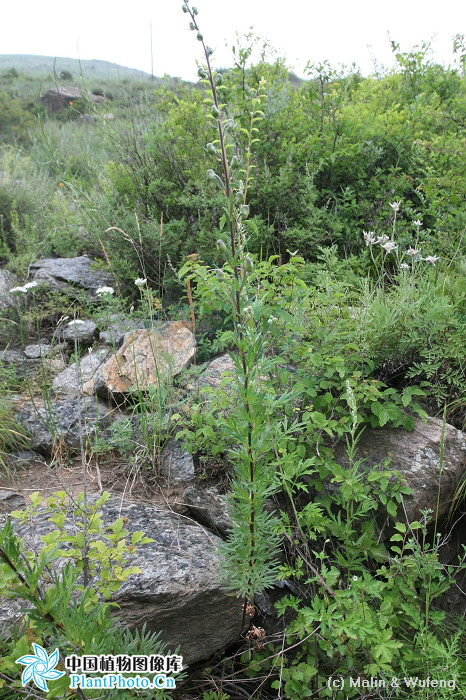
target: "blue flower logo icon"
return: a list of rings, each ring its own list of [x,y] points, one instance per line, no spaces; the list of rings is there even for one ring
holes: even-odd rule
[[[54,670],[59,660],[59,653],[57,648],[49,657],[43,646],[33,643],[35,655],[25,655],[15,661],[26,666],[21,677],[23,687],[32,679],[36,686],[43,691],[48,692],[47,681],[55,680],[66,674],[62,672]]]

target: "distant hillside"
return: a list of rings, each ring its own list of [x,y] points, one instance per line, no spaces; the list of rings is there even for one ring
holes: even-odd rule
[[[82,74],[85,78],[102,80],[107,79],[114,80],[133,79],[146,80],[151,77],[148,73],[101,60],[80,60],[72,58],[8,54],[10,55],[0,55],[0,72],[14,68],[20,73],[48,75],[55,73],[59,76],[62,71],[69,71],[75,80],[79,79]]]

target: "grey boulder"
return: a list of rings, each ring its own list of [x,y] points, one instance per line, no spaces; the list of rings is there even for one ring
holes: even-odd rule
[[[58,443],[62,442],[70,450],[79,450],[80,442],[79,412],[81,414],[83,439],[85,443],[95,435],[97,431],[106,427],[110,422],[110,412],[106,406],[90,397],[85,397],[81,399],[69,399],[62,401],[58,401],[47,406],[38,407],[29,402],[16,414],[16,419],[29,436],[29,445],[31,449],[42,454],[50,455]]]
[[[91,269],[91,264],[94,262],[86,255],[72,258],[60,258],[42,259],[31,265],[30,270],[35,273],[33,279],[38,282],[43,281],[47,282],[52,289],[69,292],[76,291],[84,291],[90,294],[94,294],[99,287],[106,286],[111,286],[113,280],[111,273],[103,269]]]
[[[82,387],[84,383],[91,380],[99,368],[108,356],[108,350],[102,349],[85,355],[79,362],[79,368],[76,362],[72,364],[55,377],[52,383],[52,391],[55,396],[59,398],[77,398],[82,392]]]
[[[82,320],[78,319],[67,324],[63,329],[60,334],[61,339],[69,345],[74,346],[74,344],[88,346],[92,344],[97,330],[97,326],[92,320]]]
[[[150,505],[124,502],[113,496],[101,509],[105,526],[120,518],[125,518],[124,526],[129,532],[142,531],[154,541],[137,548],[127,565],[140,568],[141,572],[130,577],[112,598],[119,606],[114,613],[119,620],[131,629],[141,628],[145,623],[147,630],[160,632],[162,640],[173,653],[178,646],[186,666],[205,659],[221,649],[240,634],[242,622],[242,601],[225,593],[220,584],[221,558],[217,550],[221,540],[186,518]],[[41,547],[41,537],[54,529],[47,513],[40,513],[35,516],[33,525],[15,525],[15,529],[25,540],[27,547],[37,552]],[[5,599],[0,606],[0,626],[10,623],[19,616],[18,609]],[[72,524],[68,521],[65,527],[69,529]]]
[[[364,460],[365,467],[372,467],[383,462],[387,456],[391,458],[390,469],[399,471],[413,492],[411,496],[405,496],[404,503],[406,514],[399,507],[397,519],[410,522],[421,519],[421,510],[437,511],[437,496],[439,496],[438,509],[438,517],[441,518],[447,515],[454,501],[455,493],[466,470],[466,435],[449,424],[445,424],[443,466],[440,463],[440,450],[442,434],[442,420],[435,418],[428,418],[426,423],[416,417],[413,431],[409,432],[402,428],[385,427],[376,429],[366,428],[358,443],[356,458]],[[344,466],[347,462],[344,448],[340,445],[335,452],[335,460]]]

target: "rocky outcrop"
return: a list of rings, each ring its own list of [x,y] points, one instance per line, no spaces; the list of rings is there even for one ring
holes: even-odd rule
[[[50,350],[50,346],[45,343],[40,345],[32,345],[26,346],[24,352],[16,349],[11,349],[0,351],[0,361],[6,365],[14,367],[16,373],[18,377],[31,377],[35,375],[49,376],[61,371],[65,366],[63,358],[58,354],[53,354]]]
[[[94,294],[99,287],[104,287],[112,284],[112,276],[107,270],[101,269],[90,269],[93,262],[88,256],[80,256],[72,258],[64,258],[42,259],[35,263],[31,264],[30,269],[34,273],[33,280],[39,282],[43,281],[48,283],[51,288],[70,293],[74,291],[84,291],[90,294]]]
[[[28,436],[30,449],[49,456],[61,441],[70,450],[79,450],[80,442],[79,413],[81,413],[82,429],[84,442],[96,434],[96,430],[105,428],[110,422],[110,410],[105,406],[89,396],[82,399],[70,399],[53,403],[49,406],[39,407],[29,403],[24,406],[15,417]]]
[[[193,359],[195,351],[195,337],[180,321],[162,323],[153,330],[140,329],[125,334],[123,345],[97,372],[94,379],[84,385],[84,392],[88,394],[94,393],[103,398],[112,398],[118,401],[127,396],[154,387],[179,373]]]
[[[52,113],[63,110],[73,104],[73,102],[82,98],[86,93],[82,88],[76,87],[68,87],[60,85],[50,89],[41,96],[41,101],[48,111]]]
[[[133,629],[145,626],[150,631],[160,631],[162,640],[172,652],[178,645],[187,665],[208,657],[236,638],[242,627],[242,605],[240,600],[225,593],[220,584],[221,559],[217,549],[221,540],[186,518],[151,506],[132,503],[121,503],[121,499],[111,498],[102,508],[103,521],[107,526],[122,516],[125,520],[125,527],[129,532],[142,531],[154,541],[138,548],[128,565],[139,567],[141,572],[130,577],[112,598],[119,606],[115,613],[119,620]],[[18,532],[25,539],[27,547],[38,551],[41,546],[41,537],[54,529],[45,512],[34,517],[34,525],[14,525]],[[11,601],[2,601],[0,608],[0,626],[19,616]]]
[[[401,508],[398,509],[398,519],[412,521],[421,519],[421,510],[430,509],[435,513],[437,506],[437,496],[439,492],[438,515],[440,519],[448,514],[460,481],[466,470],[466,435],[449,424],[445,425],[443,466],[440,465],[440,449],[442,434],[442,420],[434,418],[428,418],[426,423],[417,417],[412,433],[402,428],[382,428],[374,429],[366,428],[357,446],[357,458],[364,460],[365,466],[369,468],[382,463],[389,456],[391,460],[390,469],[399,471],[413,492],[411,496],[405,496],[406,517]],[[345,449],[341,446],[336,449],[335,458],[338,463],[346,465]]]

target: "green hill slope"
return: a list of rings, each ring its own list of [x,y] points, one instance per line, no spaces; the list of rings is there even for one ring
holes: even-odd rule
[[[150,74],[138,70],[101,60],[81,60],[71,58],[13,54],[0,55],[0,72],[6,71],[13,68],[22,73],[46,75],[54,72],[58,75],[64,71],[69,71],[76,80],[82,75],[86,78],[111,79],[150,79]]]

